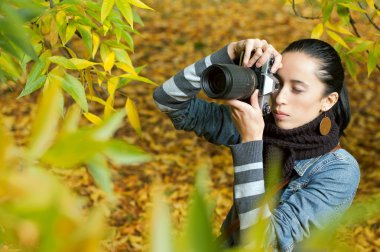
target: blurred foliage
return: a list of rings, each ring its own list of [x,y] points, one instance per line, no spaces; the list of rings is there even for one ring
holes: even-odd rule
[[[358,72],[361,68],[357,66],[359,62],[366,62],[368,77],[377,68],[380,72],[380,45],[379,41],[380,35],[380,1],[374,0],[359,1],[349,0],[337,0],[333,1],[323,0],[314,1],[294,0],[287,0],[288,4],[291,4],[294,12],[297,16],[305,19],[316,20],[315,26],[312,31],[311,37],[316,38],[321,38],[325,33],[330,40],[336,43],[336,48],[345,62],[346,68],[354,79],[357,79]]]
[[[158,185],[154,187],[155,192],[153,195],[154,202],[151,214],[150,252],[190,251],[207,252],[215,251],[242,252],[263,252],[278,251],[271,247],[267,247],[265,241],[265,236],[269,223],[269,219],[261,219],[258,223],[251,227],[247,235],[242,238],[242,246],[231,248],[226,248],[222,246],[216,236],[213,234],[211,224],[213,220],[211,213],[213,210],[208,199],[205,181],[209,180],[204,166],[199,171],[194,188],[188,202],[188,215],[185,220],[186,226],[179,234],[175,234],[171,223],[169,206],[165,202],[162,186]],[[331,219],[323,229],[313,229],[311,237],[305,237],[304,241],[297,244],[297,251],[326,251],[341,252],[354,251],[344,240],[340,239],[341,229],[348,229],[378,215],[378,207],[380,204],[380,195],[375,195],[366,199],[366,202],[358,202],[352,205],[350,209],[341,216]],[[277,197],[274,192],[260,204],[269,204],[272,197]],[[380,243],[380,239],[374,239],[373,242],[378,246]]]
[[[29,143],[26,147],[21,147],[15,144],[11,136],[1,123],[0,136],[3,142],[0,148],[0,200],[0,221],[1,225],[0,242],[4,251],[5,245],[26,251],[102,251],[101,240],[106,238],[106,229],[105,216],[102,208],[97,207],[84,211],[85,202],[71,192],[53,175],[48,170],[54,168],[75,168],[86,164],[95,182],[105,193],[109,204],[115,204],[109,166],[107,160],[119,164],[128,164],[142,162],[148,160],[148,155],[136,147],[128,144],[123,141],[110,139],[122,123],[126,112],[120,110],[95,127],[78,128],[80,116],[80,109],[76,104],[71,107],[65,119],[61,122],[59,114],[60,98],[61,91],[57,83],[51,82],[45,88],[39,103],[33,126]]]
[[[35,0],[31,1],[23,0],[11,1],[7,0],[0,3],[0,24],[2,28],[0,34],[0,81],[4,82],[8,80],[16,81],[22,76],[27,79],[24,88],[19,97],[31,94],[47,84],[52,79],[61,83],[63,89],[82,109],[86,118],[96,125],[115,111],[114,107],[115,93],[132,81],[136,81],[155,84],[148,79],[138,74],[144,66],[134,67],[129,56],[134,50],[134,44],[131,34],[139,34],[134,28],[134,23],[143,24],[141,19],[136,12],[134,8],[152,9],[139,0],[106,0],[102,1],[92,0],[77,0],[49,1]],[[137,111],[132,100],[128,99],[125,107],[128,114],[133,115],[129,119],[137,132],[141,132]],[[104,107],[103,116],[96,115],[89,110],[88,101],[99,103]],[[61,113],[64,113],[64,99],[61,101]]]

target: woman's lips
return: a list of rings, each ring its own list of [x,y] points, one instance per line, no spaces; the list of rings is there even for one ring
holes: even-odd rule
[[[283,120],[289,116],[289,115],[283,112],[278,110],[274,110],[274,115],[277,120]]]

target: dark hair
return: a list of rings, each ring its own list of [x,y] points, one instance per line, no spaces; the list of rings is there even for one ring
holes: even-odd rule
[[[339,96],[338,102],[332,108],[335,116],[335,120],[339,127],[340,131],[340,135],[344,135],[344,130],[347,126],[350,120],[351,116],[348,93],[344,81],[344,72],[340,57],[334,48],[326,42],[316,39],[303,39],[292,42],[282,53],[291,52],[301,52],[313,58],[318,60],[320,67],[316,74],[317,78],[326,85],[325,96],[333,92],[337,92]]]

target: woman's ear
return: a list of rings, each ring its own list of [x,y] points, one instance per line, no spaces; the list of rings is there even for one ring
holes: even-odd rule
[[[337,102],[339,98],[339,94],[336,92],[332,92],[327,96],[323,98],[322,107],[322,111],[326,111],[333,107]]]

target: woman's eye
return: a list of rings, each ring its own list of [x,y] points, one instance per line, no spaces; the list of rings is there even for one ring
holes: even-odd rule
[[[294,88],[291,90],[295,93],[300,93],[304,91],[302,90],[297,88]]]

